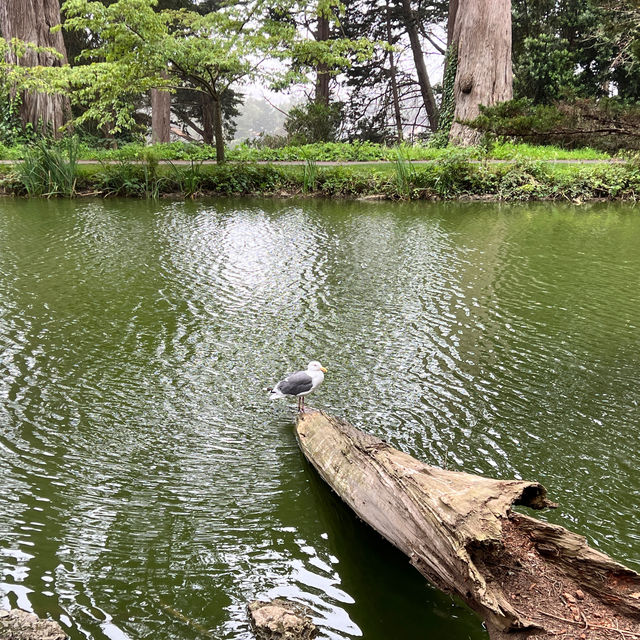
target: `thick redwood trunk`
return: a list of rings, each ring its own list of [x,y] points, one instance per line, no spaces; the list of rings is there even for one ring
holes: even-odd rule
[[[559,636],[578,639],[584,631],[588,640],[607,640],[617,633],[626,638],[640,637],[640,575],[588,546],[584,538],[562,528],[510,511],[513,504],[540,509],[553,504],[546,500],[546,490],[539,483],[510,480],[497,480],[431,467],[344,422],[310,409],[298,417],[297,436],[303,453],[329,485],[366,522],[409,557],[412,564],[434,585],[465,600],[485,621],[491,640],[550,640]]]
[[[50,28],[61,23],[59,0],[0,0],[0,31],[5,39],[17,38],[26,42],[57,50],[63,57],[58,58],[48,53],[29,51],[20,59],[10,59],[9,62],[23,66],[59,66],[67,62],[66,51],[61,30],[51,34]],[[23,92],[20,113],[23,124],[30,124],[38,131],[45,133],[49,131],[55,136],[60,136],[60,129],[68,120],[70,113],[69,99],[65,96],[31,92]]]
[[[455,105],[454,123],[451,129],[450,138],[453,142],[464,145],[475,144],[479,139],[480,133],[457,122],[472,120],[479,114],[479,105],[492,105],[512,98],[511,31],[511,0],[458,0],[450,12],[454,19],[453,28],[449,27],[451,42],[457,49],[457,70],[454,89]]]
[[[170,142],[170,134],[171,130],[170,125],[171,101],[170,92],[157,89],[151,89],[152,126],[152,143],[166,143]],[[167,78],[166,72],[162,75]]]
[[[410,43],[420,89],[430,126],[431,130],[435,132],[438,126],[438,110],[426,67],[423,53],[418,31],[417,19],[411,7],[410,0],[402,0],[403,18]]]

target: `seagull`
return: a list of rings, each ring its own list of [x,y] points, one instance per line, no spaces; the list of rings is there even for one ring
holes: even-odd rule
[[[268,389],[272,400],[289,396],[298,397],[298,411],[304,413],[304,397],[316,389],[324,381],[324,374],[328,371],[317,361],[311,361],[308,366],[306,371],[299,371],[289,375],[275,385],[274,389]]]

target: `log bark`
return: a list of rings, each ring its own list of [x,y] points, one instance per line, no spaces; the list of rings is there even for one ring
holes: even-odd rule
[[[450,43],[457,49],[457,70],[454,88],[455,107],[454,122],[450,134],[450,141],[463,145],[470,145],[478,142],[481,133],[460,123],[474,119],[479,113],[479,104],[489,106],[512,98],[511,27],[511,0],[459,0],[450,4],[449,25]]]
[[[583,632],[588,640],[607,639],[612,633],[624,638],[640,638],[640,575],[588,546],[584,538],[560,527],[512,511],[512,505],[523,505],[536,509],[554,506],[547,498],[545,488],[537,482],[491,479],[429,466],[336,418],[309,409],[297,419],[297,435],[302,452],[319,473],[356,514],[407,555],[412,563],[430,582],[447,593],[458,595],[484,619],[492,640],[523,640],[532,636],[541,640],[551,639],[564,632],[578,639]]]
[[[55,48],[63,57],[58,58],[49,53],[29,50],[19,60],[11,56],[8,62],[26,67],[35,66],[59,66],[67,63],[66,51],[61,30],[53,33],[49,29],[61,23],[59,0],[1,0],[0,5],[0,32],[7,41],[14,38],[43,47]],[[49,130],[57,138],[60,134],[60,128],[68,121],[70,114],[70,102],[67,96],[32,92],[23,92],[19,113],[23,124],[31,124],[36,131],[47,134]]]

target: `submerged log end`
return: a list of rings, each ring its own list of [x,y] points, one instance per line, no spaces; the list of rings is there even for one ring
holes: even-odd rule
[[[521,496],[512,502],[515,505],[525,506],[533,509],[540,510],[548,508],[557,508],[559,504],[549,500],[547,497],[547,491],[545,487],[539,483],[535,482],[530,482],[524,487]]]

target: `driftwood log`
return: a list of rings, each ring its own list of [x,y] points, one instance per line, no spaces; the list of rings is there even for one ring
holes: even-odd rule
[[[411,563],[435,586],[462,599],[485,620],[491,640],[555,639],[624,640],[640,639],[640,575],[587,545],[585,538],[565,529],[512,511],[512,505],[523,505],[536,509],[557,506],[547,500],[545,487],[535,482],[496,480],[429,466],[336,418],[309,409],[298,418],[296,431],[301,450],[322,477],[357,515],[408,556]]]

